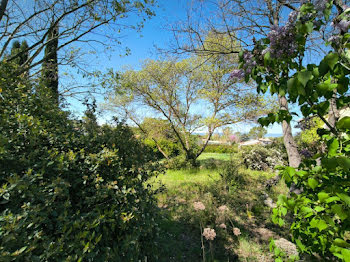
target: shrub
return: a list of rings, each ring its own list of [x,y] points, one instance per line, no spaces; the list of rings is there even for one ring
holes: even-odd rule
[[[69,119],[69,115],[50,103],[50,97],[43,98],[32,92],[34,86],[12,75],[10,66],[3,63],[0,68],[2,76],[0,86],[3,90],[0,102],[0,261],[133,261],[154,256],[152,240],[157,232],[157,228],[154,222],[155,210],[154,198],[150,189],[144,186],[145,181],[158,170],[151,162],[152,156],[147,148],[134,139],[131,131],[120,122],[114,129],[108,126],[92,128],[86,124]]]
[[[184,155],[180,155],[176,157],[174,157],[170,159],[165,162],[165,167],[169,169],[177,170],[184,169],[190,169],[198,166],[193,166],[193,164],[187,160],[186,159]]]
[[[209,153],[237,153],[238,147],[238,145],[234,145],[236,144],[232,145],[207,145],[204,151],[204,152]]]
[[[181,151],[179,145],[171,140],[167,139],[158,139],[157,141],[161,149],[170,157],[175,157],[179,155]],[[147,146],[151,147],[154,153],[156,153],[159,159],[164,158],[164,157],[158,149],[156,144],[152,139],[148,138],[147,137],[144,141],[144,142]]]
[[[268,148],[260,145],[256,145],[254,146],[249,146],[242,148],[242,155],[243,161],[247,168],[249,168],[255,170],[266,170],[274,168],[277,165],[282,165],[285,163],[283,155],[283,153],[277,149],[270,147]]]

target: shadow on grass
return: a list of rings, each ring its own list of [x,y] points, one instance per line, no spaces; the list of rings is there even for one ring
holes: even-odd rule
[[[186,178],[175,172],[171,173],[179,179],[169,179],[165,180],[167,184],[162,192],[158,193],[158,205],[161,210],[162,217],[158,222],[161,228],[158,243],[161,255],[159,261],[202,261],[201,236],[198,217],[193,208],[193,203],[197,201],[203,202],[206,208],[201,214],[205,222],[204,227],[209,227],[216,230],[217,235],[212,243],[214,260],[210,260],[209,242],[205,241],[205,248],[208,257],[206,261],[273,261],[272,256],[269,252],[269,239],[289,235],[287,230],[274,225],[271,221],[271,210],[263,203],[264,199],[265,181],[275,174],[271,173],[251,171],[245,169],[238,172],[239,179],[237,178],[235,183],[230,184],[218,179],[219,175],[214,179],[194,180],[195,173],[190,172]],[[223,220],[219,210],[222,205],[227,206],[229,211]],[[234,233],[234,228],[239,228],[242,234],[238,237]],[[208,175],[208,169],[195,172]],[[221,228],[220,224],[225,224],[226,229]]]

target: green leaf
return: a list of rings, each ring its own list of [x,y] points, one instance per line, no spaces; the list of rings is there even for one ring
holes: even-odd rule
[[[346,157],[342,156],[340,157],[338,157],[337,160],[338,165],[339,165],[345,170],[349,170],[350,168],[350,159]]]
[[[342,200],[350,207],[350,196],[346,194],[342,193],[337,193],[337,196]]]
[[[335,66],[339,59],[339,57],[337,53],[334,53],[332,52],[328,54],[324,57],[324,61],[328,64],[329,68],[333,70],[334,66]]]
[[[320,63],[320,64],[318,68],[319,68],[319,72],[320,76],[323,76],[327,74],[330,68],[329,67],[326,61],[322,60]]]
[[[293,96],[297,96],[298,94],[298,79],[294,77],[290,78],[287,82],[287,85],[288,93]]]
[[[322,220],[324,219],[317,219],[313,218],[310,222],[310,226],[314,228],[318,228],[320,232],[321,231],[325,229],[329,227],[328,226],[326,222],[326,221]]]
[[[311,214],[313,214],[313,209],[309,207],[305,206],[302,206],[300,210],[303,215],[305,216],[309,214],[313,215]]]
[[[346,116],[342,118],[336,123],[336,127],[340,129],[350,129],[350,117],[348,116]]]
[[[325,208],[320,206],[317,206],[313,209],[317,212],[320,212],[324,210],[325,210]]]
[[[350,250],[348,249],[343,249],[342,248],[341,253],[343,256],[345,262],[350,262]]]
[[[330,145],[328,147],[328,156],[331,157],[335,156],[337,153],[338,147],[339,149],[339,144],[338,140],[334,138]]]
[[[321,192],[319,193],[318,194],[318,198],[322,204],[322,202],[326,202],[324,201],[329,198],[329,194],[325,192]]]
[[[341,199],[339,197],[335,196],[327,198],[325,202],[328,203],[335,202],[333,201],[338,201]]]
[[[343,209],[342,205],[338,204],[334,204],[336,205],[332,205],[331,209],[334,213],[338,215],[341,220],[345,220],[348,216],[348,215],[344,209]]]
[[[264,65],[266,66],[270,60],[271,59],[271,55],[270,52],[267,52],[264,56]]]
[[[315,189],[318,185],[319,184],[317,180],[313,178],[309,178],[308,181],[308,186],[309,184],[310,188]]]
[[[313,22],[309,21],[310,22],[305,23],[306,31],[307,33],[311,33],[313,30]]]
[[[299,72],[297,77],[298,77],[299,82],[305,87],[307,83],[312,77],[312,72],[305,70]]]
[[[350,247],[350,244],[343,240],[344,239],[336,238],[333,242],[334,245],[341,247]]]

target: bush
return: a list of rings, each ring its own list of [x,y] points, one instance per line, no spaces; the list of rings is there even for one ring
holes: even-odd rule
[[[238,145],[234,144],[235,145],[207,145],[204,151],[204,152],[209,153],[237,153],[238,151]]]
[[[191,169],[199,166],[193,166],[193,164],[187,160],[186,159],[184,155],[179,155],[179,156],[172,158],[166,161],[165,162],[165,167],[169,169],[175,170],[186,169]]]
[[[0,261],[136,261],[147,256],[151,259],[155,254],[152,240],[157,232],[157,228],[154,219],[156,209],[152,191],[144,185],[146,180],[157,172],[157,167],[153,165],[151,151],[134,139],[131,130],[119,122],[114,129],[108,126],[91,128],[87,124],[69,119],[69,115],[50,103],[50,97],[43,98],[32,92],[33,85],[16,77],[11,74],[11,65],[1,64],[1,72],[2,76],[0,86],[3,90],[0,100],[0,225]]]
[[[255,170],[266,170],[274,168],[277,165],[281,165],[285,164],[284,153],[277,149],[272,146],[270,147],[266,147],[259,145],[253,146],[247,146],[242,148],[242,155],[243,161],[246,167]]]
[[[181,151],[180,146],[176,143],[171,140],[167,139],[158,139],[157,142],[158,142],[161,149],[170,157],[175,157],[179,155]],[[144,138],[144,143],[148,146],[152,148],[153,152],[157,155],[159,159],[164,158],[164,157],[160,151],[158,149],[156,144],[152,139],[148,138],[146,138],[145,140]]]

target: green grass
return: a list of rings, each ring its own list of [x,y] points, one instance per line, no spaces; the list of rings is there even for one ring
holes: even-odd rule
[[[160,175],[156,178],[152,178],[151,184],[155,185],[164,184],[168,190],[173,190],[181,188],[184,189],[190,187],[194,185],[202,186],[209,185],[214,183],[220,179],[219,170],[210,170],[206,169],[202,170],[198,169],[192,169],[190,170],[169,170],[164,174]]]
[[[221,160],[226,161],[230,160],[232,155],[228,153],[202,153],[198,158],[198,160],[205,160],[211,158],[218,160]]]
[[[161,251],[159,261],[202,261],[202,256],[199,221],[202,221],[204,226],[216,229],[217,236],[212,243],[215,261],[272,261],[268,246],[268,240],[255,232],[262,229],[277,235],[285,232],[271,224],[271,210],[264,205],[260,194],[265,190],[265,181],[275,175],[273,171],[269,172],[254,171],[239,167],[233,178],[234,183],[223,181],[220,175],[223,171],[219,169],[207,169],[203,168],[206,162],[218,161],[222,163],[230,164],[231,154],[205,153],[199,158],[202,168],[186,170],[167,170],[165,174],[152,178],[149,182],[155,189],[159,189],[157,196],[158,203],[162,216],[158,222],[160,229],[158,244]],[[282,182],[269,193],[276,198],[278,193],[284,193],[285,188]],[[201,201],[206,207],[204,211],[195,211],[192,204],[197,201]],[[230,209],[223,218],[217,208],[225,204]],[[232,234],[234,226],[240,228],[242,235],[238,237]],[[205,249],[207,253],[207,261],[211,261],[209,251],[209,242],[205,241]],[[228,228],[224,230],[219,227],[219,223],[225,223]]]

